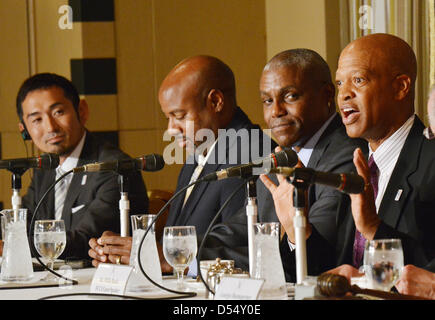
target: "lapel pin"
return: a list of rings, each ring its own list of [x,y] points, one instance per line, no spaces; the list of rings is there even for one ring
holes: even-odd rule
[[[82,178],[81,185],[85,185],[86,184],[87,176],[88,175],[84,175]]]
[[[402,189],[399,189],[396,195],[395,200],[395,201],[399,201],[403,191]]]

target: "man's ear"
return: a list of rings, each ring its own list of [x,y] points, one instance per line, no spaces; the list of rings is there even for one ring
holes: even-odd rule
[[[32,139],[28,131],[23,122],[19,122],[18,125],[19,130],[24,141],[25,140],[32,140]]]
[[[22,122],[20,122],[19,121],[18,126],[20,133],[21,133],[25,130],[24,126]]]
[[[88,119],[89,115],[89,108],[87,103],[86,100],[82,99],[81,99],[79,103],[78,110],[79,119],[80,123],[84,126],[86,123]]]
[[[396,77],[393,82],[393,87],[395,91],[395,99],[398,100],[402,100],[406,97],[407,97],[411,89],[411,79],[408,75],[404,74],[403,74]]]
[[[207,104],[211,106],[211,107],[216,113],[222,111],[224,103],[224,95],[222,91],[217,89],[211,89],[207,97]]]

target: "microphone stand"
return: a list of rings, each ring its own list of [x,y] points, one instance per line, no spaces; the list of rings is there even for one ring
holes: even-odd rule
[[[307,190],[311,183],[313,174],[312,171],[302,170],[295,170],[289,179],[295,188],[293,194],[293,205],[295,209],[294,225],[295,233],[296,250],[295,254],[296,262],[296,270],[297,280],[295,286],[295,300],[301,300],[305,298],[319,296],[316,279],[313,279],[307,275],[307,264],[306,241],[306,226],[307,220],[304,213],[306,205],[305,196]]]
[[[294,225],[295,233],[296,255],[296,264],[297,284],[302,284],[307,276],[307,268],[306,245],[306,218],[304,214],[305,208],[305,194],[307,189],[309,185],[304,181],[293,181],[292,183],[295,187],[293,194],[293,203],[295,210]]]
[[[257,201],[256,196],[257,198],[256,185],[256,178],[248,181],[246,185],[247,187],[247,200],[246,213],[247,217],[248,239],[248,243],[249,265],[249,273],[251,278],[253,278],[255,256],[254,255],[255,251],[254,244],[254,239],[253,235],[254,229],[254,223],[258,222],[257,217],[258,216],[257,212]]]
[[[20,168],[18,169],[10,170],[12,173],[11,182],[13,193],[11,198],[12,208],[14,212],[14,221],[18,221],[18,210],[21,208],[22,204],[22,200],[20,195],[20,191],[22,187],[22,183],[21,178],[22,174],[27,170],[25,169]]]
[[[129,236],[129,219],[130,203],[128,197],[128,178],[123,174],[119,174],[118,179],[119,184],[120,188],[120,195],[121,195],[119,203],[120,217],[120,231],[121,237],[125,237]]]

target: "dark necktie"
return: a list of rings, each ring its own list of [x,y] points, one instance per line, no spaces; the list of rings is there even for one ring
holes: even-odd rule
[[[356,228],[355,233],[355,237],[353,249],[353,266],[357,268],[361,266],[363,258],[364,252],[365,242],[366,240],[360,232]],[[374,192],[374,200],[376,201],[378,190],[378,181],[379,177],[378,172],[378,168],[373,158],[372,154],[369,159],[368,163],[370,174],[370,182],[373,188]]]

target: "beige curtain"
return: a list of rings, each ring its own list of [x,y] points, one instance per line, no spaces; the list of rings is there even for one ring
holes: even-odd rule
[[[409,43],[415,51],[418,62],[418,76],[416,86],[416,99],[415,104],[416,112],[420,117],[426,121],[426,103],[429,89],[431,84],[435,82],[435,20],[434,16],[435,4],[435,0],[340,0],[341,45],[343,49],[349,42],[367,34],[378,33],[389,33],[400,37]]]

